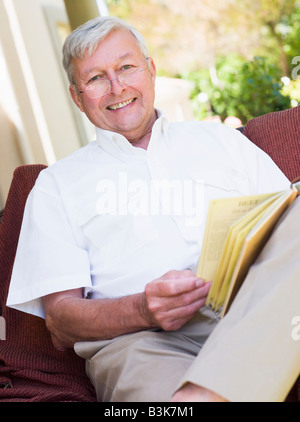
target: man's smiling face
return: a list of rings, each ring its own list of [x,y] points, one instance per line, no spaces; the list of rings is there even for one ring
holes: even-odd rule
[[[141,51],[135,38],[130,32],[122,29],[111,32],[103,41],[102,39],[94,53],[90,56],[86,54],[83,59],[73,59],[72,63],[74,71],[74,80],[76,88],[71,84],[70,91],[73,99],[82,112],[84,112],[93,124],[100,128],[122,134],[131,142],[141,139],[151,129],[156,117],[154,108],[155,88],[155,67],[151,58],[147,60]],[[86,92],[86,88],[91,82],[100,79],[98,78],[111,80],[111,90],[100,98],[90,98]],[[137,73],[137,76],[129,86],[122,86],[116,78],[123,70],[130,68],[147,69]]]

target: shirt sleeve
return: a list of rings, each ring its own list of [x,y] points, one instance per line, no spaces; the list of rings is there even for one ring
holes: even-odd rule
[[[258,147],[251,141],[238,131],[230,128],[225,128],[231,130],[232,139],[234,139],[236,143],[235,152],[235,157],[236,165],[244,169],[245,175],[247,173],[253,194],[273,192],[289,189],[291,184],[291,183],[288,179],[271,158],[268,154]]]
[[[25,209],[11,280],[7,301],[7,306],[44,318],[45,316],[41,298],[46,295],[57,292],[79,288],[91,288],[90,267],[88,253],[77,244],[71,224],[64,207],[54,180],[47,172],[43,171],[39,177],[35,186],[28,197]]]

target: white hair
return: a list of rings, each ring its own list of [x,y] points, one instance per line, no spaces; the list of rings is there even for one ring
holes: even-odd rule
[[[143,37],[135,27],[116,17],[108,16],[98,17],[87,22],[75,29],[66,39],[63,46],[63,65],[71,84],[74,84],[72,59],[76,58],[81,59],[87,52],[90,56],[94,52],[100,42],[112,32],[120,29],[124,29],[130,32],[136,39],[139,47],[143,55],[148,58],[149,54],[147,45]]]

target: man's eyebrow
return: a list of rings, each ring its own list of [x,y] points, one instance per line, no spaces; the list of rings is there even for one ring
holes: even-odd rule
[[[105,70],[100,69],[97,65],[91,68],[87,69],[83,72],[86,76],[87,75],[96,71],[105,73]],[[126,53],[120,55],[117,59],[117,61],[121,61],[131,57],[135,55],[134,54],[130,52],[126,52]]]
[[[119,57],[119,60],[123,60],[129,57],[132,57],[133,55],[133,53],[131,52],[127,52],[123,54],[122,53]]]

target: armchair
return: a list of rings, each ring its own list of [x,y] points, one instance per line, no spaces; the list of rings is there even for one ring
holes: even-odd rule
[[[43,319],[9,308],[5,306],[9,285],[22,219],[26,199],[40,171],[47,167],[43,165],[28,165],[19,167],[15,170],[0,227],[0,301],[1,315],[4,319],[6,324],[6,340],[0,340],[0,400],[7,401],[49,402],[69,401],[73,402],[90,401],[96,401],[95,392],[85,373],[84,362],[71,350],[64,352],[57,351],[52,345],[50,336]]]
[[[96,401],[95,392],[85,373],[84,362],[71,349],[67,352],[58,352],[52,345],[51,340],[43,319],[11,309],[5,306],[13,263],[19,235],[26,198],[34,184],[37,176],[46,166],[42,165],[29,165],[19,167],[15,170],[4,213],[0,226],[0,314],[6,321],[6,340],[0,340],[0,401],[56,401]],[[267,153],[268,153],[291,181],[300,175],[300,106],[296,108],[270,114],[250,120],[243,129],[243,134]],[[300,401],[300,380],[298,380],[287,398],[287,401]]]

